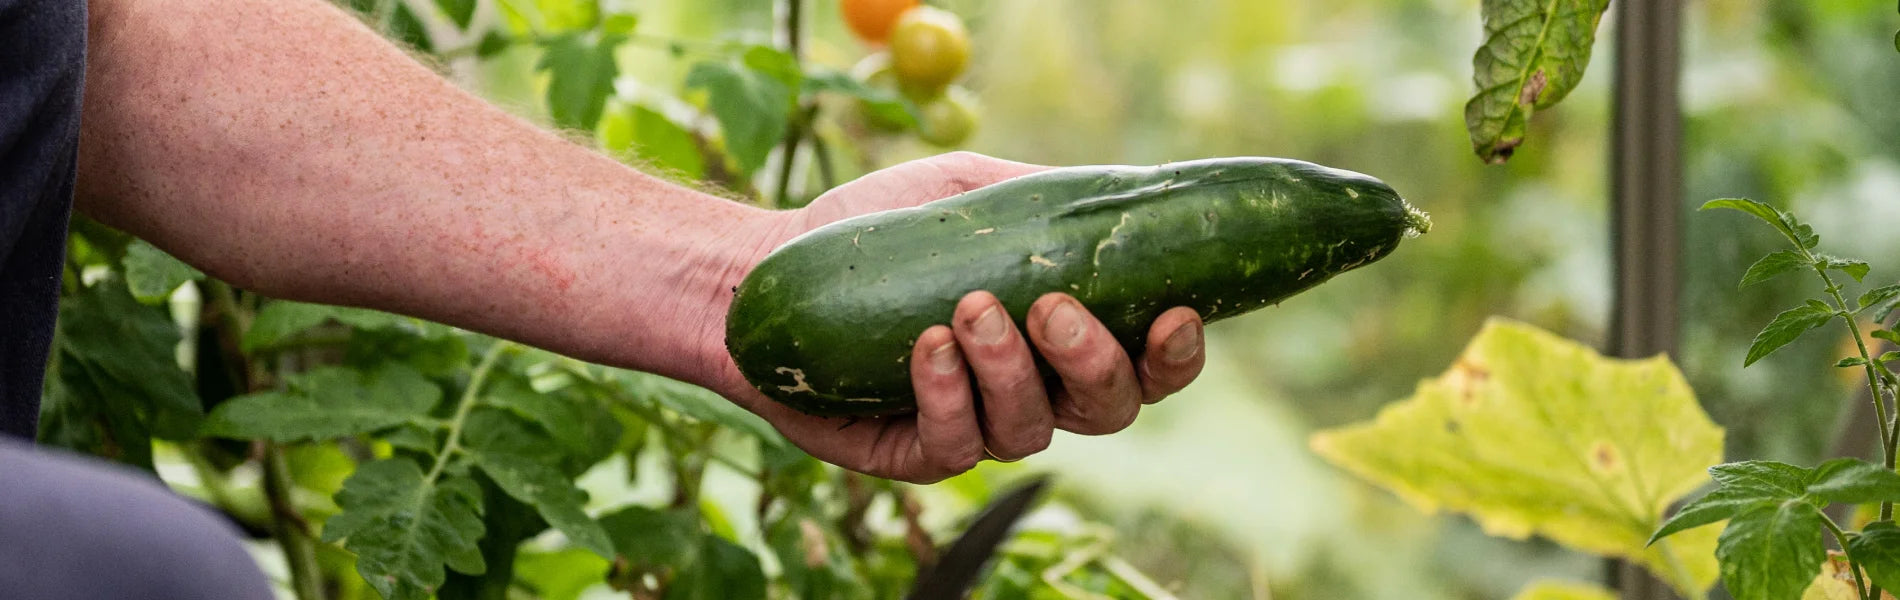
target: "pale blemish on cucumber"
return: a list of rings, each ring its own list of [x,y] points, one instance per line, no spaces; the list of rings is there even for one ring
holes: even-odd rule
[[[793,394],[802,392],[817,395],[817,393],[805,380],[805,374],[803,370],[786,367],[779,367],[775,369],[775,373],[783,375],[788,374],[794,378],[795,385],[791,386],[787,386],[781,385],[776,387],[782,392],[788,394]]]

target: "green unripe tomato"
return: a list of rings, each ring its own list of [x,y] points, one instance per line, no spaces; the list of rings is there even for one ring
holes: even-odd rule
[[[918,138],[929,144],[944,147],[953,147],[961,144],[968,139],[978,124],[978,119],[974,106],[974,101],[969,92],[959,87],[952,87],[938,97],[920,105],[921,119],[918,130]]]
[[[933,95],[933,91],[943,89],[961,75],[967,66],[970,54],[970,44],[967,31],[959,18],[954,13],[928,6],[921,6],[905,12],[894,27],[889,40],[892,69],[905,90],[915,90],[926,96]]]
[[[860,98],[856,103],[861,121],[873,130],[890,133],[900,132],[910,128],[914,122],[900,103],[874,103]],[[887,91],[897,91],[899,86],[890,66],[890,56],[882,52],[865,57],[851,69],[851,75],[872,89]]]

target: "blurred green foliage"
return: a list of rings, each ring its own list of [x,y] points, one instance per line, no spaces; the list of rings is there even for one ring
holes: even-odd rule
[[[1061,473],[1060,509],[1039,512],[1029,535],[1007,547],[996,591],[1046,575],[1048,535],[1079,548],[1104,547],[1086,576],[1112,579],[1120,560],[1183,598],[1505,598],[1537,577],[1595,580],[1600,563],[1545,542],[1490,539],[1463,518],[1425,517],[1310,456],[1303,441],[1313,429],[1364,419],[1449,363],[1489,315],[1506,315],[1585,342],[1601,342],[1610,303],[1607,198],[1608,74],[1619,58],[1605,48],[1563,105],[1528,123],[1532,139],[1507,165],[1488,167],[1472,159],[1461,113],[1481,32],[1477,0],[942,0],[971,26],[974,58],[965,85],[977,93],[982,121],[968,149],[1041,164],[1143,164],[1232,154],[1294,157],[1378,175],[1433,215],[1438,228],[1374,268],[1353,273],[1275,308],[1211,329],[1208,372],[1188,391],[1148,410],[1129,432],[1098,438],[1059,436],[1051,450],[1021,465],[991,465],[918,493],[925,529],[943,531],[1027,469]],[[1803,214],[1845,254],[1879,257],[1900,252],[1900,181],[1900,85],[1888,39],[1896,24],[1890,0],[1712,0],[1684,4],[1685,213],[1708,197],[1762,198]],[[456,82],[532,120],[598,131],[604,147],[636,163],[757,197],[770,186],[771,147],[725,146],[738,160],[726,165],[698,146],[716,121],[782,128],[775,118],[712,107],[688,88],[741,87],[773,102],[791,95],[782,80],[708,70],[717,48],[772,43],[773,3],[739,0],[605,0],[589,11],[561,0],[350,1],[389,34],[444,55],[437,65]],[[1847,339],[1813,335],[1744,371],[1748,340],[1783,306],[1800,303],[1801,288],[1764,285],[1738,295],[1733,281],[1780,240],[1734,215],[1686,216],[1682,349],[1676,358],[1711,416],[1728,430],[1729,455],[1806,462],[1870,447],[1836,448],[1845,411],[1860,409],[1856,382],[1813,367],[1837,359]],[[865,572],[883,590],[909,580],[906,564],[871,564],[849,573],[826,561],[801,562],[799,517],[776,518],[768,531],[755,516],[760,482],[700,463],[706,531],[685,532],[704,564],[726,564],[735,540],[752,540],[769,565],[810,567],[787,574],[789,585],[825,586]],[[472,360],[460,339],[441,345],[439,333],[338,321],[356,328],[349,351],[398,353],[423,374],[443,379]],[[847,119],[818,120],[814,132],[830,146],[838,181],[939,150],[907,137],[863,137]],[[513,562],[519,578],[545,598],[580,595],[610,566],[589,552],[529,544]],[[663,506],[672,488],[634,475],[666,467],[651,453],[624,452],[580,478],[592,509],[637,502]],[[848,34],[831,1],[812,0],[807,16],[807,68],[845,72],[869,51]],[[288,451],[306,512],[324,516],[351,463],[338,452]],[[816,469],[809,461],[719,435],[706,444],[773,468]],[[818,160],[800,159],[792,173],[793,204],[825,188]],[[105,280],[66,311],[131,303],[122,283]],[[162,263],[130,283],[134,295],[196,275]],[[625,525],[666,521],[668,513],[627,509],[602,518],[610,536],[623,537]],[[86,381],[87,349],[62,347],[58,373]],[[217,484],[172,472],[174,484],[214,498]],[[99,437],[68,441],[123,452],[102,422]],[[855,98],[822,98],[821,113],[850,113]],[[694,415],[667,405],[666,419],[719,422],[720,415]],[[482,32],[496,29],[547,43],[505,43]],[[788,508],[835,521],[817,501]],[[158,470],[186,459],[161,445]],[[360,581],[342,581],[341,594],[366,593]],[[327,569],[348,558],[319,548]],[[643,438],[622,443],[656,448],[672,442]],[[848,491],[828,486],[812,495],[835,499]],[[669,397],[622,381],[617,389]],[[84,385],[61,390],[89,400]]]

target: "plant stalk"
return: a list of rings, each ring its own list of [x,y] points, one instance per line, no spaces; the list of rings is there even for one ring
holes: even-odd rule
[[[1855,579],[1857,594],[1864,600],[1877,600],[1879,592],[1878,587],[1870,588],[1864,580],[1859,565],[1849,556],[1849,568]],[[1822,520],[1827,529],[1833,534],[1844,554],[1848,546],[1848,539],[1842,529],[1829,517],[1822,515]]]
[[[444,471],[452,455],[461,450],[460,439],[465,422],[472,410],[479,392],[493,368],[505,350],[512,346],[512,342],[498,341],[485,354],[482,360],[472,373],[470,381],[458,403],[456,411],[449,424],[449,431],[432,467],[424,479],[424,486],[432,485]]]
[[[1861,358],[1864,362],[1863,367],[1876,411],[1876,420],[1883,446],[1883,465],[1889,470],[1894,470],[1896,465],[1896,440],[1894,434],[1896,427],[1892,417],[1900,417],[1900,406],[1890,415],[1887,409],[1880,379],[1854,316],[1840,290],[1827,271],[1826,267],[1818,263],[1815,256],[1797,242],[1795,247],[1799,248],[1826,285],[1826,290],[1836,304],[1841,319],[1846,323]],[[1882,502],[1880,512],[1880,520],[1892,519],[1893,502]]]
[[[799,117],[810,110],[802,105],[788,125],[781,149],[781,160],[773,202],[773,208],[782,208],[788,205],[790,197],[790,185],[798,150],[804,136],[806,125]],[[802,24],[803,0],[781,0],[782,28],[785,34],[784,49],[802,71]],[[795,97],[799,91],[791,90]]]
[[[283,549],[290,574],[293,593],[300,600],[323,600],[321,568],[317,561],[314,543],[305,521],[296,512],[290,496],[294,485],[290,478],[288,466],[282,452],[282,446],[273,442],[263,442],[264,491],[272,514],[271,530]]]

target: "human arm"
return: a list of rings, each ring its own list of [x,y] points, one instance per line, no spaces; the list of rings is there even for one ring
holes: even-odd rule
[[[994,300],[968,299],[948,328],[924,332],[918,348],[934,352],[951,335],[961,362],[948,372],[918,377],[921,415],[839,428],[840,421],[803,416],[761,397],[740,380],[722,344],[731,287],[774,245],[810,227],[854,214],[921,203],[1038,168],[960,153],[897,167],[840,188],[801,211],[771,212],[723,200],[650,177],[504,113],[441,79],[342,11],[318,0],[94,0],[77,200],[82,212],[138,235],[219,277],[268,296],[375,308],[419,316],[600,362],[649,371],[707,386],[764,417],[817,457],[872,474],[911,480],[934,480],[968,468],[987,445],[1000,456],[1019,457],[1042,449],[1055,426],[1096,434],[1124,427],[1141,401],[1179,388],[1199,370],[1198,319],[1164,315],[1154,340],[1192,323],[1194,354],[1185,362],[1136,366],[1090,317],[1081,344],[1043,351],[1070,384],[1052,402],[1031,368],[1028,345],[1011,323],[994,343],[972,338],[974,321]],[[985,423],[977,423],[969,372],[983,392]],[[1042,317],[1031,316],[1030,337],[1041,336]]]

